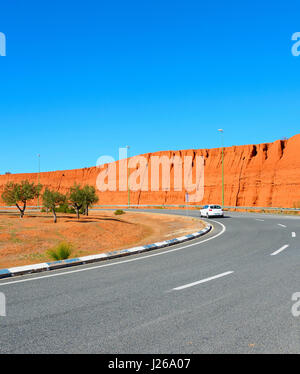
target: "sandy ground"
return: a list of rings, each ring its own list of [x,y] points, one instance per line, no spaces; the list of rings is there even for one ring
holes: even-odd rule
[[[155,242],[180,236],[197,231],[204,227],[203,221],[190,217],[182,217],[170,215],[135,212],[127,212],[122,215],[116,216],[113,211],[91,212],[89,216],[81,216],[79,222],[73,214],[58,214],[58,221],[55,225],[51,214],[41,213],[27,213],[21,220],[18,215],[10,213],[1,213],[0,218],[0,269],[4,268],[54,260],[46,252],[62,241],[67,241],[73,245],[73,250],[70,257],[82,256],[90,254],[101,253]]]

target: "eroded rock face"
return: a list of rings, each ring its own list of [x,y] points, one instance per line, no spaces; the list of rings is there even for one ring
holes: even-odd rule
[[[279,140],[274,142],[255,145],[235,146],[224,148],[225,206],[293,207],[296,203],[300,204],[300,133],[287,140]],[[170,191],[162,191],[160,179],[159,191],[151,191],[151,166],[150,157],[155,156],[166,156],[170,158],[177,157],[191,156],[194,161],[197,156],[204,156],[204,199],[198,202],[198,205],[208,203],[222,203],[222,148],[215,149],[171,151],[158,152],[142,155],[147,161],[148,166],[147,170],[149,185],[148,191],[130,191],[130,204],[185,204],[185,188],[178,192],[174,188],[174,167],[171,165],[170,186]],[[49,172],[41,172],[40,177],[40,183],[45,187],[66,193],[74,183],[96,185],[96,181],[100,171],[104,170],[95,167],[80,169]],[[119,173],[119,161],[115,163],[116,169],[116,191],[98,192],[99,198],[99,204],[128,204],[128,191],[119,191],[119,182],[126,186],[126,173]],[[0,193],[2,193],[5,183],[9,181],[19,182],[26,179],[38,182],[38,173],[0,175]],[[192,170],[195,184],[195,161]],[[129,169],[130,174],[135,170]],[[137,178],[137,183],[141,180]],[[162,173],[160,169],[160,178]]]

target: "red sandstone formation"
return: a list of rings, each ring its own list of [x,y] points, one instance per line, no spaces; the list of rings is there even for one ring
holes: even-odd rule
[[[279,140],[274,142],[255,145],[235,146],[224,148],[225,202],[225,206],[292,207],[300,202],[300,159],[299,155],[300,145],[300,133],[287,140]],[[222,173],[221,169],[222,161],[222,148],[200,150],[166,151],[142,155],[149,161],[151,156],[167,156],[171,158],[177,155],[181,157],[189,155],[195,160],[196,156],[204,156],[204,198],[197,205],[208,203],[221,203],[222,195]],[[40,173],[40,182],[43,186],[65,193],[74,183],[96,185],[96,180],[101,169],[94,167],[62,171],[46,172]],[[151,178],[149,173],[149,191],[138,191],[130,193],[130,204],[185,204],[185,190],[179,191],[174,191],[174,167],[171,167],[171,191],[151,191]],[[111,204],[127,204],[128,198],[128,192],[118,191],[98,192],[100,205]],[[4,184],[9,181],[19,182],[26,179],[38,182],[38,173],[0,175],[0,195],[3,190]],[[119,161],[115,162],[116,170],[116,181],[117,187],[119,182]],[[195,163],[192,171],[195,179]],[[128,169],[131,174],[133,169]],[[151,172],[151,166],[147,170]]]

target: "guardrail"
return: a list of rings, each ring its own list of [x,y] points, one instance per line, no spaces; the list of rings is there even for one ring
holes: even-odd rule
[[[153,204],[140,204],[136,205],[132,204],[131,203],[130,208],[150,207],[165,208],[173,208],[177,207],[182,208],[203,208],[204,205],[195,205],[175,204],[165,204],[167,205],[161,204],[157,205]],[[300,208],[294,208],[272,207],[254,207],[234,206],[224,206],[223,209],[227,209],[248,210],[272,210],[293,211],[299,211],[300,213]],[[92,209],[110,207],[121,207],[128,208],[128,204],[126,205],[94,205]]]
[[[232,206],[224,206],[224,209],[249,210],[265,210],[270,211],[268,210],[281,211],[296,211],[300,212],[300,208],[292,208],[274,207],[246,207],[236,206],[238,207]]]
[[[112,208],[158,208],[162,209],[167,208],[174,208],[199,209],[203,207],[203,205],[196,205],[174,204],[130,204],[130,206],[127,204],[107,204],[105,205],[94,205],[90,210],[96,210]],[[295,208],[273,207],[260,207],[230,206],[224,206],[223,209],[228,210],[252,210],[275,211],[291,211],[300,212],[300,208]],[[0,206],[0,211],[18,211],[17,206]],[[42,206],[27,206],[27,211],[34,210],[39,210],[43,208]]]

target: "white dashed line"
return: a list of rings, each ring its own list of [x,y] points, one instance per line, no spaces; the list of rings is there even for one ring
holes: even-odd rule
[[[281,252],[288,247],[290,246],[288,245],[284,245],[284,246],[272,253],[271,252],[271,256],[276,255]]]
[[[292,237],[296,237],[296,233],[294,232],[292,232]]]
[[[285,228],[288,227],[282,224],[279,224],[277,225]]]
[[[203,283],[207,282],[211,280],[219,278],[233,273],[233,271],[230,271],[223,273],[207,278],[191,283],[181,286],[172,289],[175,290],[181,290],[187,288]]]

